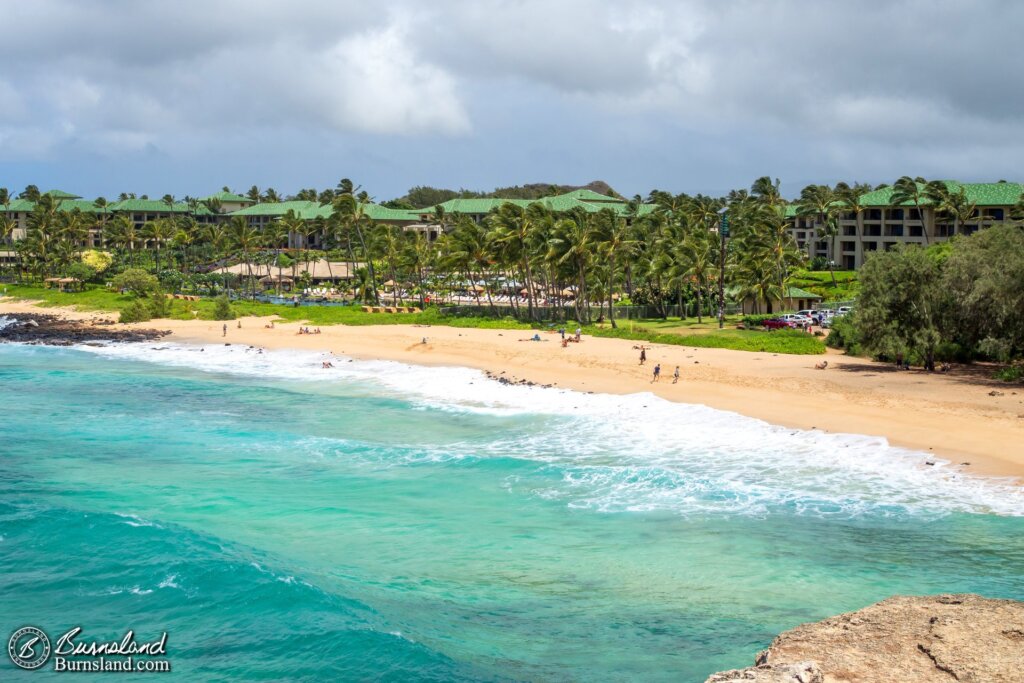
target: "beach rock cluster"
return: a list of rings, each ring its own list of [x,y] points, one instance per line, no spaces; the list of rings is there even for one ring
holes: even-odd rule
[[[15,321],[0,326],[0,341],[58,346],[67,346],[79,344],[91,344],[111,342],[137,342],[150,341],[161,338],[171,332],[152,329],[118,329],[114,327],[116,321],[103,319],[83,320],[69,320],[56,315],[34,313],[30,314],[13,313],[2,316],[9,321]]]
[[[795,628],[776,637],[769,647],[757,656],[754,667],[714,674],[705,683],[948,683],[953,680],[968,683],[1018,683],[1024,680],[1024,602],[988,599],[971,593],[922,597],[896,596],[860,610]]]
[[[500,384],[514,386],[522,386],[550,388],[554,385],[548,384],[541,384],[525,379],[518,379],[514,377],[509,377],[505,376],[504,372],[500,373],[495,373],[488,371],[486,373],[487,378],[496,381]]]

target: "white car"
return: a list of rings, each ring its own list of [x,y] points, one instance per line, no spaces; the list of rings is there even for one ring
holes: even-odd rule
[[[780,319],[789,322],[795,323],[801,326],[813,324],[813,320],[808,316],[800,314],[786,314],[778,317]]]
[[[842,306],[837,309],[836,314],[840,316],[848,314],[852,312],[852,307],[848,306]]]

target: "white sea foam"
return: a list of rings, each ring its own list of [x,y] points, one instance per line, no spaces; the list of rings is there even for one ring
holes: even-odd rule
[[[114,512],[115,515],[125,520],[123,523],[129,526],[136,527],[149,527],[162,528],[158,524],[141,518],[133,514],[125,514]]]
[[[165,588],[181,588],[176,582],[178,574],[171,574],[158,584],[158,588],[162,589]]]
[[[455,444],[429,452],[429,457],[505,457],[537,461],[551,471],[543,483],[506,480],[506,487],[514,490],[526,485],[537,496],[568,500],[567,505],[605,511],[671,510],[685,514],[714,513],[764,514],[781,505],[809,514],[850,516],[869,511],[898,514],[964,512],[1024,515],[1024,490],[1008,481],[964,474],[953,464],[930,455],[891,446],[884,438],[783,428],[756,419],[704,406],[671,402],[649,393],[627,395],[589,394],[554,388],[499,385],[473,369],[416,366],[387,361],[353,361],[326,353],[302,351],[270,351],[260,354],[243,346],[208,345],[204,347],[163,343],[83,347],[90,352],[113,358],[128,358],[222,374],[246,375],[271,380],[350,383],[403,399],[422,409],[499,416],[542,415],[552,417],[554,425],[532,431],[518,430],[485,443]],[[334,369],[322,369],[323,360],[333,361]],[[324,442],[319,449],[330,452],[333,444]]]
[[[16,320],[5,316],[0,316],[0,331],[11,325],[17,322]]]

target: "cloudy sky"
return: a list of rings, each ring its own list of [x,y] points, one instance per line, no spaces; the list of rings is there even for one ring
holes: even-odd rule
[[[238,189],[273,186],[280,192],[332,185],[349,176],[381,200],[419,184],[478,189],[528,182],[584,183],[601,178],[628,195],[652,190],[720,193],[766,174],[781,178],[788,195],[810,182],[889,181],[904,174],[972,180],[1024,179],[1024,61],[1019,44],[1024,4],[1010,0],[920,0],[840,2],[825,0],[507,1],[185,0],[170,2],[131,0],[3,0],[0,51],[0,185],[58,187],[90,197],[128,192],[202,196],[225,185]]]

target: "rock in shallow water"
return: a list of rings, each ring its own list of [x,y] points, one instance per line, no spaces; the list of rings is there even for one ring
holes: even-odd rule
[[[797,664],[763,665],[740,670],[735,670],[718,673],[707,679],[706,683],[824,683],[825,680],[814,662],[802,662]]]
[[[1021,683],[1024,679],[1024,602],[989,599],[974,594],[958,594],[918,597],[896,596],[858,611],[803,625],[779,635],[768,648],[757,656],[755,667],[712,675],[706,683],[728,683],[743,681],[766,683],[947,683],[954,681],[965,683]]]
[[[163,337],[170,332],[151,329],[115,329],[105,328],[99,323],[64,319],[56,315],[35,313],[31,314],[11,314],[3,314],[3,318],[17,321],[0,328],[0,341],[61,346],[80,344],[106,342],[132,342],[149,341]]]

